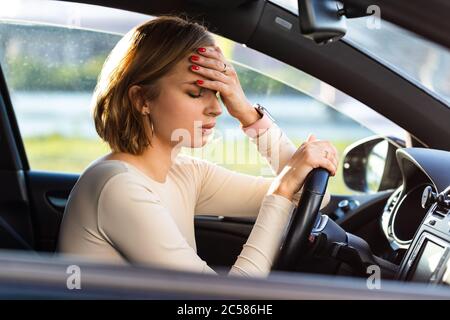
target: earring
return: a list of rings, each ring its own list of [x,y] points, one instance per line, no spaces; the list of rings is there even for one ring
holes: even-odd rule
[[[150,140],[151,142],[152,137],[153,139],[154,133],[154,128],[152,119],[150,117],[148,118],[150,123],[151,136]]]

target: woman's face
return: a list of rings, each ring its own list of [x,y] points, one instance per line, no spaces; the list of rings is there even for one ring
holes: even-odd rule
[[[189,70],[191,63],[188,55],[179,62],[169,74],[160,79],[160,94],[157,99],[150,102],[150,116],[153,123],[154,137],[165,143],[169,143],[173,146],[179,146],[195,148],[204,146],[214,130],[213,126],[216,122],[216,117],[222,113],[222,109],[215,92],[208,89],[202,88],[196,85],[196,80],[205,78]],[[201,128],[205,126],[209,128]]]

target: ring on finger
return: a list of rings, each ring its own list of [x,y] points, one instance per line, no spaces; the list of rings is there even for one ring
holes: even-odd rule
[[[224,61],[223,65],[224,63],[224,67],[222,71],[221,72],[225,74],[226,74],[227,66],[227,65]]]

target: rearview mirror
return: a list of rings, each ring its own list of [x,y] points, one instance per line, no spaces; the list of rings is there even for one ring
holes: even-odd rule
[[[374,192],[381,191],[398,187],[402,181],[401,172],[396,159],[395,152],[399,145],[405,147],[404,141],[398,139],[390,138],[395,140],[395,145],[385,138],[377,136],[373,136],[356,142],[348,147],[344,152],[343,161],[343,174],[344,182],[348,188],[356,191],[365,192]]]
[[[323,44],[339,40],[341,38],[346,34],[346,18],[341,13],[343,8],[339,1],[331,0],[298,0],[300,32],[305,36],[313,40],[319,44]]]

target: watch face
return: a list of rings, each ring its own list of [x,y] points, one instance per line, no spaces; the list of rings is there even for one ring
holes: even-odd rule
[[[255,108],[256,110],[262,118],[264,114],[264,113],[260,106],[259,105]]]
[[[262,117],[265,115],[263,114],[267,115],[268,118],[273,122],[275,122],[274,118],[272,117],[270,113],[266,108],[259,104],[257,104],[256,109],[261,116]]]

